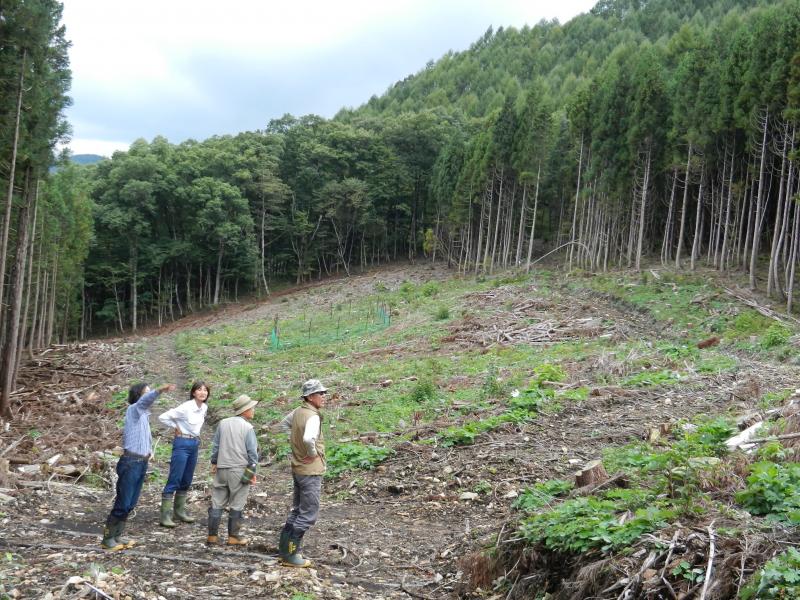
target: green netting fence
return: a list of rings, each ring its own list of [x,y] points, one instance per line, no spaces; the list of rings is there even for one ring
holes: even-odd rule
[[[362,336],[380,331],[391,325],[391,312],[387,304],[373,304],[366,310],[353,311],[351,306],[346,312],[342,309],[335,310],[331,307],[329,315],[302,316],[299,323],[295,320],[282,331],[281,323],[274,321],[268,340],[270,351],[275,352],[282,351],[313,344],[318,344],[340,340],[356,336]]]

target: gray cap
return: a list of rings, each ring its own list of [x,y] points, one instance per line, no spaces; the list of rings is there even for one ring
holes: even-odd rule
[[[326,392],[327,390],[318,379],[311,379],[302,384],[302,392],[301,394],[304,398],[318,392]]]
[[[233,410],[235,415],[239,415],[248,410],[256,406],[259,402],[253,400],[248,396],[243,394],[238,397],[233,403]]]

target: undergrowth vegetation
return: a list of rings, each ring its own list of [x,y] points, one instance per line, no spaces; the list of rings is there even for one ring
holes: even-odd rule
[[[398,445],[409,440],[458,452],[465,446],[490,443],[495,435],[528,441],[531,430],[550,419],[567,418],[598,402],[613,405],[616,394],[665,398],[712,388],[754,357],[777,362],[791,359],[792,329],[734,301],[705,278],[665,272],[659,278],[603,275],[558,282],[552,273],[540,272],[531,277],[521,276],[420,282],[372,283],[368,291],[316,289],[271,305],[270,313],[180,336],[177,343],[193,377],[206,379],[221,392],[210,401],[220,409],[242,392],[262,401],[256,414],[265,447],[280,460],[288,447],[271,425],[299,403],[299,386],[307,378],[320,378],[331,391],[323,424],[328,450],[328,477],[353,478],[355,471],[370,470],[395,454]],[[756,462],[729,453],[725,441],[736,432],[734,414],[672,419],[669,437],[606,447],[601,460],[609,474],[621,473],[622,487],[598,490],[596,494],[575,493],[571,480],[551,479],[524,487],[514,499],[520,543],[543,552],[605,556],[628,553],[643,540],[683,523],[719,518],[737,522],[756,517],[788,525],[800,523],[799,471],[791,453],[778,442],[762,445]],[[463,323],[491,327],[498,315],[533,296],[571,303],[599,297],[636,318],[653,323],[657,336],[624,335],[570,336],[546,344],[456,343],[452,332]],[[748,586],[757,597],[792,583],[786,567],[797,559],[789,553],[775,558]],[[677,555],[667,574],[689,585],[698,585],[705,575],[701,563]],[[764,409],[784,404],[792,389],[759,389],[752,401]],[[488,498],[497,496],[496,484],[484,473],[462,486]],[[736,539],[739,529],[719,527],[719,539]],[[617,316],[603,313],[602,325],[614,332]],[[499,291],[497,304],[485,301]],[[530,317],[519,326],[536,324]]]

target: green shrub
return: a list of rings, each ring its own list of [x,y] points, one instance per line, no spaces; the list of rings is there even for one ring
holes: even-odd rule
[[[775,323],[770,326],[762,337],[760,342],[763,349],[769,349],[786,344],[791,336],[791,330],[779,324]]]
[[[406,300],[410,300],[414,296],[416,292],[416,288],[414,284],[407,281],[401,283],[398,289],[400,295],[404,297]]]
[[[447,447],[457,445],[468,445],[472,444],[477,436],[493,429],[503,423],[502,416],[495,416],[484,420],[469,422],[461,426],[453,426],[446,429],[440,436],[440,442],[442,446]]]
[[[546,505],[548,505],[557,497],[573,489],[574,483],[558,479],[554,479],[543,483],[537,483],[531,487],[525,488],[514,502],[512,507],[526,512],[533,512]]]
[[[567,374],[561,366],[548,363],[543,363],[543,364],[536,366],[534,370],[534,376],[531,385],[540,386],[545,382],[561,382],[567,379]]]
[[[603,498],[593,496],[576,498],[565,502],[547,512],[530,516],[522,522],[520,529],[522,535],[529,543],[540,543],[552,550],[583,553],[597,548],[605,552],[629,546],[643,534],[666,526],[668,519],[674,517],[674,512],[659,506],[650,493],[643,490],[618,490],[627,494],[625,498],[607,496]],[[634,516],[620,523],[620,514],[632,510]]]
[[[800,551],[790,546],[787,550],[767,562],[760,570],[755,573],[751,579],[740,592],[739,598],[743,600],[760,599],[758,600],[800,598]]]
[[[728,418],[718,417],[701,421],[696,430],[686,433],[684,439],[674,444],[674,449],[688,457],[721,456],[729,452],[725,442],[738,431],[736,427]]]
[[[433,281],[430,281],[423,284],[420,288],[421,295],[427,298],[429,297],[433,297],[439,294],[440,290],[440,287],[438,283]]]
[[[438,307],[434,317],[438,320],[445,320],[450,318],[450,312],[448,306],[442,305]]]
[[[491,368],[485,377],[481,392],[481,398],[485,400],[491,398],[499,398],[506,395],[507,384],[499,377],[495,368]]]
[[[408,401],[418,404],[437,398],[437,387],[430,379],[423,379],[416,382],[416,384],[407,396]]]
[[[757,451],[757,456],[760,461],[780,462],[790,457],[793,454],[783,446],[780,441],[774,441],[763,444]]]
[[[768,328],[772,324],[772,320],[753,310],[747,309],[740,313],[734,320],[730,328],[730,332],[736,337],[744,337],[752,335],[756,335]]]
[[[392,454],[393,450],[389,448],[355,443],[341,443],[329,449],[326,456],[327,460],[327,469],[326,476],[335,477],[346,471],[354,469],[371,469]]]
[[[746,489],[738,493],[736,499],[751,513],[757,515],[765,515],[777,520],[787,520],[795,524],[800,524],[800,468],[800,464],[796,463],[777,464],[770,462],[758,462],[751,465],[751,472],[747,479]]]
[[[643,371],[634,375],[630,376],[623,380],[622,385],[626,387],[645,387],[661,385],[666,385],[674,383],[680,380],[680,374],[674,371],[666,370],[658,371]]]
[[[648,444],[641,442],[637,442],[617,448],[606,448],[603,452],[603,464],[609,473],[614,473],[620,471],[630,474],[634,471],[652,471],[665,468],[668,462],[668,458],[664,452],[657,452]]]

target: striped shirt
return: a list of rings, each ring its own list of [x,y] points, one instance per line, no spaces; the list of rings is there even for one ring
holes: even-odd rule
[[[161,392],[157,390],[153,390],[142,396],[135,404],[130,405],[127,409],[124,423],[123,436],[123,446],[124,450],[143,456],[149,456],[152,448],[152,438],[149,420],[150,408],[159,396]]]

